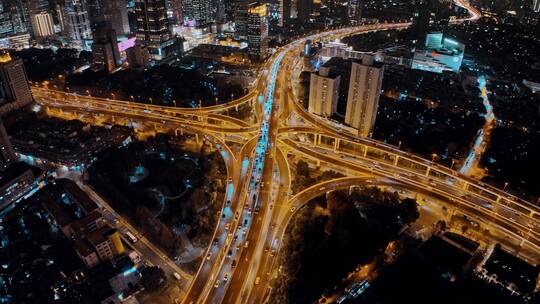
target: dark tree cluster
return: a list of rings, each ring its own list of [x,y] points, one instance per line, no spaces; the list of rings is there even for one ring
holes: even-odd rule
[[[383,192],[376,188],[365,188],[348,193],[339,191],[330,193],[325,197],[319,197],[313,200],[296,215],[288,228],[288,239],[280,257],[283,271],[273,296],[276,303],[312,303],[324,293],[328,292],[343,279],[345,275],[360,264],[368,263],[385,248],[388,242],[396,237],[403,225],[415,221],[419,216],[415,200],[408,199],[400,200],[397,194]]]
[[[176,147],[177,143],[169,141],[167,136],[145,142],[136,142],[126,147],[110,149],[101,153],[94,165],[89,168],[89,179],[93,186],[104,195],[117,211],[127,216],[152,239],[173,255],[182,246],[178,232],[186,228],[187,235],[198,243],[208,243],[224,193],[223,181],[226,170],[221,157],[218,152],[208,153],[202,151],[198,154],[185,153]],[[147,171],[147,176],[135,181],[131,179],[138,167]]]

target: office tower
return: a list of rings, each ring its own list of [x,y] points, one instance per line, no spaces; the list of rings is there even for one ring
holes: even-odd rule
[[[33,27],[34,32],[34,36],[37,38],[49,37],[55,35],[55,29],[53,19],[51,14],[47,12],[42,12],[35,14],[33,17],[35,20]]]
[[[109,73],[115,70],[121,63],[120,53],[118,48],[117,37],[115,30],[111,28],[109,23],[104,22],[97,28],[93,35],[94,37],[94,41],[92,46],[93,58],[93,62],[96,67],[101,68],[105,68]]]
[[[279,9],[280,9],[279,16],[279,20],[278,25],[281,27],[285,26],[289,21],[291,16],[291,0],[280,0],[280,4]]]
[[[352,64],[347,102],[345,120],[346,124],[358,130],[359,135],[365,137],[369,136],[375,123],[377,113],[378,105],[382,83],[384,68],[381,63],[375,63],[373,57],[366,56],[362,59],[362,63],[354,62]]]
[[[535,12],[540,12],[540,0],[532,0],[533,2],[532,6],[532,10]]]
[[[90,22],[88,9],[87,5],[86,0],[66,0],[63,10],[64,16],[64,30],[69,38],[75,41],[81,41],[87,39],[91,39],[92,35]]]
[[[197,27],[205,27],[209,25],[213,22],[212,9],[212,1],[208,0],[183,0],[184,9],[183,14],[184,14],[184,18],[187,22],[187,24],[196,26]]]
[[[248,42],[248,53],[250,57],[256,60],[261,60],[266,56],[268,47],[268,9],[267,4],[251,3],[248,10],[247,38]]]
[[[33,101],[33,98],[30,89],[24,65],[21,59],[12,59],[8,53],[0,54],[0,79],[1,83],[0,92],[0,106],[14,102],[20,105],[25,105]]]
[[[4,1],[0,1],[0,37],[5,37],[18,34],[27,32],[31,27],[31,25],[28,19],[28,11],[25,2],[21,2],[21,0],[17,0],[10,2]]]
[[[297,3],[298,19],[301,21],[307,21],[313,11],[313,0],[298,0]]]
[[[235,7],[234,12],[235,30],[235,34],[239,37],[247,37],[248,17],[249,0],[236,0],[234,4]]]
[[[10,164],[16,160],[16,156],[8,135],[2,120],[0,118],[0,171],[5,170]]]
[[[318,72],[311,72],[308,111],[311,113],[326,117],[331,116],[336,112],[339,94],[340,76],[331,72],[331,68],[322,66]]]

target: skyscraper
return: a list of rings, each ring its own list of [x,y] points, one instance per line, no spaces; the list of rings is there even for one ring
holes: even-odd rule
[[[209,25],[213,22],[213,18],[212,13],[213,13],[212,6],[212,1],[206,0],[183,0],[184,9],[183,13],[184,15],[184,19],[188,21],[189,24],[193,24],[198,27],[205,27]]]
[[[167,48],[171,46],[174,42],[171,36],[166,11],[165,0],[135,0],[135,10],[137,18],[137,40],[141,43],[147,46],[153,60],[160,60],[167,56]]]
[[[24,65],[21,59],[12,59],[8,53],[0,54],[0,79],[1,83],[0,90],[0,107],[2,107],[8,103],[15,103],[18,105],[23,106],[28,104],[33,101],[33,98],[30,89]]]
[[[336,111],[338,102],[340,82],[341,77],[335,73],[331,73],[331,69],[328,67],[322,66],[318,72],[311,72],[308,111],[311,113],[326,117],[332,116]]]
[[[365,137],[369,136],[375,123],[384,70],[384,67],[379,63],[374,63],[374,58],[370,56],[366,56],[362,59],[362,63],[354,62],[352,63],[347,102],[345,120],[346,124],[358,130],[359,135]]]
[[[248,10],[247,38],[248,42],[248,52],[250,57],[256,60],[261,60],[266,56],[268,48],[268,9],[267,4],[251,3]]]
[[[533,1],[532,6],[533,11],[536,12],[540,12],[540,0],[531,0]]]
[[[0,118],[0,172],[7,168],[10,164],[16,160],[16,156],[8,135],[2,120]]]
[[[33,32],[34,38],[38,38],[50,36],[54,34],[54,25],[53,26],[53,33],[50,35],[50,30],[49,21],[47,17],[47,14],[49,10],[49,5],[48,1],[44,0],[28,0],[27,3],[29,17]],[[52,16],[50,16],[50,21],[52,24]]]
[[[92,37],[89,15],[87,4],[86,0],[66,0],[63,10],[64,16],[64,30],[69,38],[75,41],[80,41],[87,39],[91,39]]]

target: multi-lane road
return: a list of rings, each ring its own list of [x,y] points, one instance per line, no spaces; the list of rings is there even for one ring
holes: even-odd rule
[[[224,105],[193,109],[186,109],[142,104],[77,95],[39,87],[32,89],[36,100],[52,115],[75,118],[94,123],[121,124],[140,129],[152,128],[157,132],[167,132],[177,135],[184,132],[201,134],[219,146],[227,165],[228,181],[221,219],[215,229],[213,242],[209,246],[198,269],[192,279],[185,275],[187,291],[182,303],[262,303],[266,301],[278,273],[277,256],[282,244],[287,225],[294,213],[312,198],[330,191],[356,185],[380,185],[406,189],[434,197],[465,214],[507,235],[506,248],[514,251],[518,248],[522,256],[532,261],[539,261],[540,235],[540,210],[536,206],[460,173],[394,147],[368,138],[359,138],[330,123],[307,112],[296,99],[292,83],[298,78],[301,51],[306,41],[328,41],[359,33],[408,28],[409,23],[364,25],[327,31],[304,37],[278,49],[263,66],[251,92],[245,96]],[[291,195],[291,181],[290,156],[302,157],[315,166],[325,166],[336,168],[348,176],[323,182]],[[255,111],[255,122],[248,122],[226,115],[226,110],[247,104]],[[480,12],[462,0],[455,2],[469,11],[471,16],[453,22],[469,22],[480,18]],[[239,150],[229,149],[231,141],[242,146]]]

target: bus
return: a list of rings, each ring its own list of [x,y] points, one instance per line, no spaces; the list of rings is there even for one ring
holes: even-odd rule
[[[132,243],[136,243],[137,242],[137,238],[129,231],[127,231],[126,234],[129,239]]]

